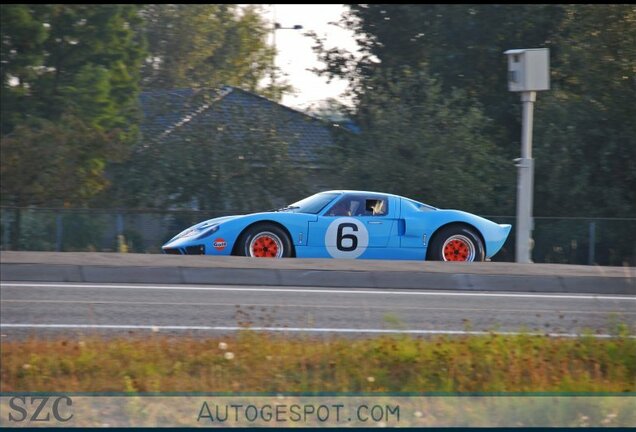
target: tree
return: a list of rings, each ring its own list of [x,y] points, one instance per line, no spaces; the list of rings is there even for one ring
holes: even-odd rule
[[[148,124],[163,124],[164,108],[168,107],[171,114],[187,108],[177,120],[187,117],[188,121],[169,124],[161,130],[150,129],[143,142],[135,150],[130,160],[114,168],[113,173],[117,179],[111,195],[117,202],[136,207],[197,209],[215,211],[256,211],[284,204],[280,199],[286,200],[302,197],[305,189],[303,173],[290,158],[289,147],[295,144],[294,128],[288,124],[288,109],[271,102],[263,102],[256,96],[235,89],[224,98],[215,90],[199,90],[184,99],[172,97],[169,92],[159,92],[146,104]]]
[[[263,79],[274,73],[274,51],[266,40],[274,29],[263,19],[258,6],[207,4],[163,4],[142,6],[141,15],[144,20],[144,33],[148,42],[148,55],[142,69],[143,97],[148,96],[157,100],[144,106],[143,136],[135,147],[130,160],[122,164],[112,164],[108,170],[114,185],[97,202],[139,207],[179,207],[220,210],[227,207],[233,210],[256,209],[272,205],[274,189],[286,190],[290,168],[278,162],[280,158],[285,159],[289,138],[272,127],[276,119],[263,120],[258,112],[236,113],[225,119],[227,125],[239,124],[250,128],[251,133],[239,140],[216,123],[200,122],[201,118],[225,113],[210,108],[169,137],[162,136],[166,129],[192,115],[203,106],[214,105],[215,92],[229,85],[277,100],[291,87],[282,82],[271,83],[263,88]],[[172,98],[170,94],[188,94],[193,92],[199,95]]]
[[[118,156],[111,147],[113,137],[101,132],[97,132],[90,126],[75,117],[67,116],[57,122],[38,120],[31,124],[21,124],[10,134],[3,136],[1,141],[2,157],[2,197],[17,206],[41,205],[64,206],[77,205],[86,201],[106,186],[108,181],[102,176],[105,163],[103,155],[107,153],[112,160]]]
[[[350,12],[343,18],[341,25],[355,30],[362,54],[358,59],[339,49],[327,49],[322,41],[318,40],[315,48],[327,64],[322,73],[329,75],[348,76],[356,85],[353,89],[355,94],[364,93],[364,81],[379,68],[393,68],[407,66],[415,69],[424,63],[431,74],[439,76],[445,92],[457,87],[483,104],[486,115],[496,121],[493,125],[514,123],[514,113],[510,109],[512,98],[502,107],[502,94],[506,95],[505,50],[517,47],[551,46],[554,34],[563,13],[561,5],[480,5],[366,4],[362,5],[350,5]]]
[[[136,30],[141,22],[135,5],[2,5],[3,24],[2,29],[3,51],[2,76],[2,134],[10,133],[16,125],[28,118],[59,119],[66,114],[76,115],[93,126],[102,130],[121,129],[121,138],[130,142],[136,138],[136,117],[139,68],[143,53],[143,43]]]
[[[275,167],[278,177],[284,179],[289,170],[277,164],[254,170],[247,176],[237,175],[248,167],[246,145],[254,145],[261,157],[271,154],[264,150],[272,144],[271,155],[279,155],[274,143],[283,137],[265,137],[260,141],[253,141],[255,133],[240,142],[208,123],[196,125],[189,124],[170,137],[160,137],[166,128],[172,126],[204,105],[213,103],[215,91],[229,85],[279,100],[291,86],[278,82],[262,87],[263,79],[274,72],[274,51],[266,41],[272,29],[259,12],[259,7],[215,4],[148,4],[140,10],[144,21],[144,33],[148,42],[148,54],[142,68],[143,97],[147,96],[157,100],[145,105],[143,135],[134,149],[130,161],[123,164],[111,164],[109,171],[114,185],[97,201],[105,206],[114,203],[127,206],[166,207],[171,206],[219,210],[225,206],[226,198],[220,208],[219,200],[211,201],[212,197],[229,196],[218,189],[223,186],[229,189],[237,185],[243,199],[236,199],[232,209],[259,208],[257,196],[261,196],[260,205],[271,205],[266,188],[252,182]],[[193,90],[198,96],[191,98],[169,97],[173,93],[188,93]],[[262,120],[254,117],[251,123],[262,124]],[[235,118],[227,121],[234,122],[241,117],[236,113]],[[235,156],[226,161],[226,154]],[[224,172],[230,166],[237,169]],[[225,181],[229,178],[233,179],[231,185]]]
[[[501,185],[508,162],[499,156],[495,147],[488,139],[486,133],[489,121],[483,114],[478,103],[458,89],[449,95],[444,93],[439,80],[426,73],[422,65],[416,72],[406,66],[395,71],[386,70],[366,82],[374,91],[364,94],[355,117],[361,132],[357,134],[343,133],[336,151],[338,157],[334,164],[343,170],[343,184],[355,188],[383,191],[408,196],[441,207],[458,207],[476,212],[491,212],[493,207],[510,205],[500,201],[502,196],[496,189]]]
[[[334,98],[328,98],[328,99],[312,104],[303,110],[304,112],[309,115],[322,119],[325,121],[338,123],[347,121],[347,113],[349,110],[347,106]]]
[[[31,140],[45,138],[41,131],[54,128],[67,131],[79,125],[87,141],[99,140],[106,134],[112,139],[110,146],[100,146],[104,154],[93,154],[103,166],[113,154],[119,154],[137,138],[138,120],[137,82],[143,44],[136,36],[134,27],[139,24],[135,6],[127,5],[2,5],[2,135],[10,141],[19,137],[27,137],[34,146],[44,145]],[[28,172],[37,162],[24,157],[37,157],[36,153],[22,152],[19,160],[12,157],[12,162]],[[3,202],[19,201],[23,205],[31,204],[25,197],[31,194],[22,194],[16,190],[16,194],[3,195]],[[62,139],[58,143],[60,155],[70,156]],[[40,195],[36,202],[50,204],[60,198],[52,196],[49,203]],[[15,167],[6,167],[3,157],[3,171],[7,172]],[[87,194],[73,194],[74,199]],[[71,146],[70,150],[85,151]]]
[[[146,89],[197,88],[216,88],[222,85],[232,85],[279,100],[290,87],[284,83],[261,88],[261,80],[272,73],[274,66],[274,50],[267,44],[267,38],[272,30],[259,12],[258,7],[226,4],[153,4],[144,6],[142,13],[145,23],[144,27],[149,46],[149,55],[144,63],[142,85]]]
[[[542,198],[535,203],[537,214],[603,216],[626,216],[636,214],[636,93],[636,5],[570,5],[566,7],[556,43],[559,63],[553,70],[551,91],[542,93],[537,104],[535,150],[537,178],[536,194]]]
[[[20,232],[20,208],[34,205],[38,206],[78,206],[86,202],[107,186],[107,182],[103,175],[105,166],[104,154],[115,160],[122,149],[112,145],[116,138],[103,132],[97,131],[75,116],[65,116],[55,122],[40,119],[17,126],[12,133],[1,136],[0,147],[2,162],[0,166],[0,194],[3,204],[9,204],[15,207],[11,242],[14,249],[19,249],[18,236]]]
[[[34,10],[31,6],[23,4],[15,5],[2,4],[0,8],[0,33],[2,40],[2,46],[0,52],[0,73],[2,80],[2,92],[0,96],[1,107],[0,124],[0,131],[3,135],[10,132],[28,110],[27,105],[29,101],[30,83],[36,79],[45,59],[44,43],[48,36],[48,32],[40,16],[44,12],[41,7]]]
[[[121,160],[137,137],[139,116],[137,99],[140,62],[143,56],[143,42],[137,30],[140,22],[135,5],[57,5],[2,5],[2,71],[1,118],[2,159],[0,169],[2,176],[2,204],[16,206],[45,205],[84,205],[105,187],[107,181],[104,175],[106,163],[113,160]],[[19,218],[15,218],[13,233],[19,232]],[[13,248],[19,247],[14,240]]]
[[[377,80],[378,71],[407,67],[415,70],[423,65],[439,80],[443,93],[448,96],[459,88],[467,97],[465,103],[479,102],[486,117],[492,119],[484,133],[506,159],[518,158],[521,124],[519,95],[507,91],[504,50],[515,48],[550,47],[552,90],[539,94],[534,132],[536,166],[535,215],[633,215],[636,211],[634,168],[636,101],[636,5],[352,5],[340,24],[356,31],[362,55],[358,57],[337,48],[327,48],[321,40],[316,39],[316,49],[326,64],[323,75],[349,77],[357,114],[374,108],[366,104],[375,100],[366,96],[392,84]],[[511,203],[514,198],[514,178],[508,177],[512,182],[506,193],[511,196],[502,203]],[[515,209],[507,204],[490,211],[511,214]]]

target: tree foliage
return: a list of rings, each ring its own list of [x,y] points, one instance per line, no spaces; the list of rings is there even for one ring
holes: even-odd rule
[[[556,53],[560,65],[552,71],[552,90],[541,95],[537,105],[535,150],[537,178],[536,184],[537,212],[541,214],[567,215],[628,216],[636,213],[636,5],[601,5],[591,6],[571,5],[564,8],[564,14],[557,40],[559,48]]]
[[[81,205],[105,187],[104,169],[108,161],[120,159],[138,135],[137,94],[140,63],[144,48],[134,29],[138,24],[137,7],[131,5],[2,5],[2,202],[17,205]]]
[[[505,49],[550,47],[552,91],[539,93],[534,129],[535,135],[536,180],[535,213],[545,215],[633,215],[636,211],[635,181],[636,121],[636,7],[632,5],[396,5],[366,4],[352,5],[340,24],[355,31],[362,53],[360,57],[336,48],[328,48],[317,38],[316,49],[326,63],[323,75],[348,77],[356,104],[353,115],[360,124],[368,124],[367,113],[379,109],[376,98],[369,95],[395,85],[395,79],[378,81],[379,72],[407,67],[413,70],[424,68],[439,81],[445,98],[461,90],[466,105],[478,103],[485,118],[491,120],[482,136],[495,145],[495,154],[511,159],[519,154],[520,128],[520,103],[517,95],[507,91]],[[485,179],[506,196],[491,212],[514,213],[514,168],[511,162],[505,177]],[[397,155],[400,142],[395,139],[386,151],[388,155]],[[450,113],[460,123],[468,111],[464,108]],[[405,174],[406,178],[416,178],[420,171],[414,164]],[[481,167],[476,164],[464,168],[477,174]],[[423,98],[408,104],[429,103]],[[456,188],[466,187],[457,181]],[[419,85],[426,89],[426,80]],[[411,128],[421,128],[413,122]]]
[[[217,92],[202,90],[193,95],[186,104],[190,107],[189,120],[162,131],[149,133],[136,148],[131,158],[112,172],[118,179],[112,194],[116,200],[129,206],[159,208],[195,208],[203,210],[244,212],[261,210],[286,203],[278,200],[302,197],[305,190],[303,172],[294,166],[294,161],[290,158],[289,147],[295,144],[296,138],[290,134],[280,111],[285,109],[270,102],[262,103],[256,110],[252,107],[254,95],[246,102],[242,100],[225,103]],[[162,94],[154,99],[146,114],[149,122],[163,117],[165,108],[175,103],[175,99]],[[235,89],[238,98],[243,97],[240,90]]]
[[[168,90],[175,88],[215,88],[229,84],[278,99],[289,88],[283,83],[261,88],[263,78],[272,73],[274,52],[267,42],[271,29],[255,6],[205,4],[161,5],[2,5],[2,141],[3,205],[89,205],[133,205],[152,201],[123,192],[135,190],[141,194],[152,191],[153,185],[143,188],[137,186],[150,182],[162,186],[166,196],[181,204],[192,201],[193,197],[183,198],[190,190],[211,191],[223,182],[215,178],[214,170],[201,169],[201,178],[191,175],[177,176],[176,161],[183,162],[184,171],[194,162],[226,167],[233,166],[223,155],[247,154],[246,146],[251,143],[260,149],[263,163],[271,162],[265,156],[279,157],[282,137],[269,137],[256,142],[245,140],[224,145],[222,133],[208,142],[209,131],[198,130],[199,136],[175,148],[164,148],[160,155],[147,150],[148,144],[162,140],[151,132],[142,137],[137,132],[143,119],[139,110],[139,89]],[[233,178],[242,191],[260,190],[239,175],[243,167],[233,171],[219,174],[219,178]],[[165,184],[165,171],[157,168],[166,163],[166,155],[181,156],[171,160],[174,176]],[[275,161],[259,172],[273,170],[282,178],[287,171]],[[184,148],[192,152],[192,161],[184,160]],[[135,156],[124,165],[116,164],[128,156]],[[200,192],[200,205],[206,207],[204,192]],[[72,181],[63,175],[53,176],[54,172],[73,175]],[[85,145],[77,145],[83,137]],[[120,172],[125,165],[129,172]]]
[[[14,205],[22,207],[30,205],[51,206],[78,206],[85,202],[107,186],[107,181],[103,175],[105,165],[104,154],[109,154],[113,159],[121,149],[116,145],[112,148],[116,138],[93,128],[74,116],[63,117],[59,121],[39,120],[30,124],[18,125],[11,134],[3,136],[1,141],[2,159],[1,171],[2,179],[0,189],[3,199],[9,200]]]
[[[519,155],[521,108],[518,94],[507,91],[505,49],[549,47],[552,90],[538,94],[534,127],[535,214],[555,216],[634,216],[636,208],[636,6],[627,4],[597,5],[475,5],[352,4],[340,24],[354,30],[362,55],[327,47],[316,37],[316,50],[325,62],[324,75],[349,79],[354,105],[347,114],[360,133],[343,133],[336,148],[328,150],[327,159],[343,188],[377,189],[412,196],[438,206],[462,208],[483,213],[514,214],[516,171],[511,159]],[[251,134],[244,135],[193,121],[168,140],[149,131],[141,139],[138,103],[139,89],[157,91],[179,88],[211,89],[227,84],[278,100],[289,87],[284,83],[262,84],[264,78],[275,75],[272,49],[266,42],[271,29],[256,6],[212,4],[83,5],[63,4],[2,4],[0,18],[1,131],[1,200],[3,205],[110,205],[252,209],[269,205],[275,194],[297,199],[304,180],[290,165],[288,149],[295,139],[273,125],[274,118],[258,118],[258,114],[235,112],[236,119],[252,116]],[[333,117],[335,105],[321,113]],[[220,114],[211,108],[208,115]]]
[[[232,85],[254,92],[258,92],[278,100],[289,87],[285,84],[262,87],[261,80],[274,72],[274,50],[266,41],[272,30],[269,24],[263,18],[258,7],[227,4],[153,4],[144,6],[142,13],[144,20],[144,30],[148,43],[149,54],[143,67],[142,86],[147,89],[194,88],[214,88],[224,85]]]
[[[408,66],[395,70],[384,71],[366,82],[373,90],[363,96],[364,111],[358,114],[360,133],[343,135],[337,150],[340,160],[335,164],[346,171],[344,182],[351,182],[349,187],[398,193],[442,207],[457,207],[460,202],[465,210],[486,212],[501,202],[496,186],[507,164],[497,153],[486,133],[489,122],[478,104],[459,89],[445,95],[439,81],[427,74],[423,66],[414,71]]]

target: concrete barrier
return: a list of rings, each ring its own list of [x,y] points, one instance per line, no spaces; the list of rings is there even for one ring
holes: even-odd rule
[[[298,286],[364,288],[464,290],[486,291],[618,294],[636,295],[636,267],[609,267],[548,264],[484,263],[454,263],[398,261],[308,259],[292,259],[268,260],[237,257],[183,256],[140,254],[17,252],[0,252],[0,272],[2,281],[33,281],[101,283],[218,284],[277,286]]]

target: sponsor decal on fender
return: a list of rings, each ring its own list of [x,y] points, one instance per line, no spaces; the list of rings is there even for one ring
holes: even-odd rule
[[[224,239],[220,238],[216,238],[213,243],[213,247],[218,251],[221,251],[225,249],[227,245],[227,243]]]

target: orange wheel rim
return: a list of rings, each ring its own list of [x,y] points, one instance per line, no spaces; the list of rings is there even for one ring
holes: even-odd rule
[[[282,244],[280,239],[276,235],[269,233],[263,233],[256,236],[250,243],[250,254],[252,257],[263,258],[273,258],[280,257],[282,253]]]
[[[442,248],[442,252],[444,261],[473,261],[475,256],[475,248],[472,242],[467,238],[461,235],[457,235],[451,237],[445,241]]]

